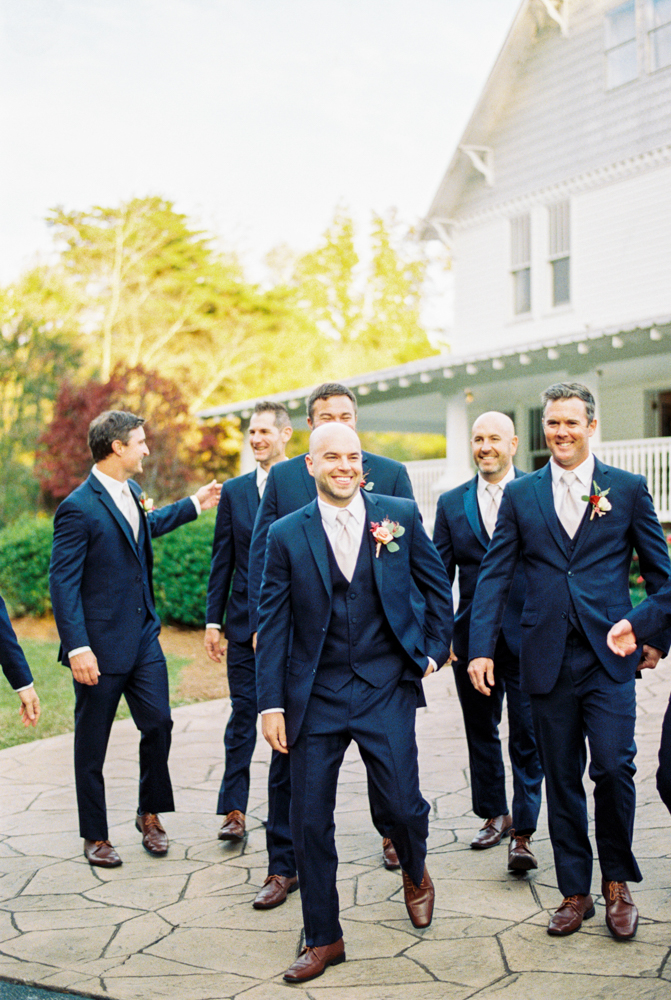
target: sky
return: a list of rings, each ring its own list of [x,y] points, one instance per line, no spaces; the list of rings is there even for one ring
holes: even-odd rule
[[[317,246],[338,205],[348,207],[360,227],[366,228],[371,214],[396,206],[401,219],[411,225],[425,214],[519,6],[519,0],[0,0],[0,283],[9,282],[50,248],[51,237],[43,218],[52,206],[81,210],[95,204],[113,206],[134,196],[161,195],[240,255],[251,277],[260,281],[265,254],[282,243],[301,253]]]

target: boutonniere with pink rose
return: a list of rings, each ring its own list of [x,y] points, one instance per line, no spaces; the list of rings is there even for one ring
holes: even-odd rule
[[[610,491],[610,488],[603,490],[600,489],[596,481],[593,481],[594,490],[594,494],[587,496],[582,496],[582,500],[590,503],[591,508],[590,521],[596,516],[601,517],[612,509],[612,503],[607,499],[607,495]]]
[[[147,495],[143,490],[138,499],[143,510],[146,515],[154,511],[155,507],[154,500]]]
[[[394,552],[399,550],[399,546],[394,539],[401,537],[405,532],[405,528],[397,522],[385,518],[382,522],[371,522],[370,530],[377,544],[375,555],[378,559],[382,545],[386,547],[389,552]]]

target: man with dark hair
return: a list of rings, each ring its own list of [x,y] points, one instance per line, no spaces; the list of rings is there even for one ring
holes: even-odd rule
[[[258,607],[269,528],[275,521],[301,508],[316,498],[315,480],[308,472],[305,454],[271,468],[255,523],[249,557],[249,616],[252,633],[256,632],[258,625]],[[273,753],[269,775],[269,813],[266,833],[269,859],[268,876],[254,903],[255,908],[271,908],[284,902],[288,892],[297,886],[296,866],[289,824],[290,780],[288,764],[285,755]],[[336,422],[356,429],[357,411],[356,398],[349,388],[339,383],[325,383],[314,389],[307,402],[307,423],[311,430],[324,424]],[[406,469],[402,464],[391,459],[362,452],[364,486],[365,492],[414,499],[411,483]],[[387,837],[383,844],[383,860],[386,868],[397,869],[399,864],[391,841]]]
[[[247,588],[249,549],[255,518],[270,470],[275,464],[286,459],[286,445],[292,433],[288,412],[282,403],[263,401],[256,404],[249,426],[249,443],[257,463],[256,470],[229,480],[223,484],[217,513],[207,597],[205,648],[209,658],[218,663],[225,652],[231,711],[224,735],[225,769],[219,793],[217,813],[225,817],[218,836],[221,841],[240,841],[244,837],[250,781],[250,765],[256,741],[257,714],[256,695],[255,658],[250,628]]]
[[[19,697],[20,705],[19,710],[24,726],[36,726],[41,713],[40,702],[33,683],[33,678],[25,656],[18,642],[7,612],[4,600],[0,596],[0,663],[7,680]]]
[[[594,783],[594,818],[607,926],[616,940],[634,937],[639,916],[626,883],[642,879],[632,848],[635,801],[635,667],[654,667],[671,643],[670,633],[657,634],[643,650],[642,663],[636,653],[623,661],[606,646],[608,627],[631,609],[628,578],[633,548],[637,551],[648,591],[657,592],[671,573],[666,542],[643,477],[601,463],[590,451],[589,442],[596,428],[593,397],[585,385],[566,383],[552,386],[543,395],[543,425],[551,459],[543,469],[509,483],[502,498],[495,532],[482,564],[471,613],[469,674],[476,689],[486,696],[495,683],[494,649],[518,559],[526,576],[526,598],[521,617],[520,667],[522,688],[530,694],[534,730],[545,775],[549,825],[558,884],[564,899],[547,926],[550,935],[570,935],[595,913],[591,892],[592,858],[583,778],[588,740],[591,778]]]
[[[159,643],[160,622],[155,610],[152,577],[153,554],[151,540],[197,518],[200,511],[216,506],[221,487],[214,481],[198,490],[195,495],[155,511],[131,477],[142,472],[142,461],[148,454],[142,418],[123,411],[105,411],[90,424],[88,439],[95,463],[90,476],[63,501],[56,512],[50,574],[51,599],[61,642],[59,659],[72,670],[75,693],[75,774],[81,836],[84,840],[84,854],[91,865],[109,868],[121,865],[121,859],[109,840],[102,766],[119,698],[124,695],[141,736],[139,807],[134,821],[146,850],[156,856],[167,854],[168,840],[157,814],[175,810],[168,763],[172,727],[166,661]]]
[[[525,597],[524,578],[520,570],[515,574],[495,651],[496,682],[485,697],[472,686],[468,673],[468,650],[471,607],[480,568],[494,532],[501,499],[509,484],[524,475],[512,465],[518,442],[512,419],[502,412],[482,413],[473,424],[471,439],[472,456],[478,472],[474,478],[439,497],[433,538],[452,582],[459,567],[459,606],[455,620],[452,657],[457,691],[461,704],[468,747],[473,811],[485,822],[469,846],[480,850],[493,847],[509,835],[508,869],[525,871],[538,867],[530,845],[537,824],[543,775],[534,737],[529,696],[521,690],[519,673],[520,617]],[[504,765],[499,730],[505,693],[509,725],[508,747],[513,777],[512,818],[508,811]]]

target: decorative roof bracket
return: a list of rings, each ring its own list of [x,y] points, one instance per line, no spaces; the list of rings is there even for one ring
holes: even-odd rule
[[[453,220],[445,218],[431,218],[430,221],[441,242],[448,250],[452,250],[452,242],[453,244],[451,229],[453,222]]]
[[[540,0],[550,18],[558,24],[561,30],[562,35],[566,37],[568,33],[567,5],[566,0]]]
[[[490,147],[480,146],[462,145],[458,148],[467,155],[475,169],[482,174],[485,179],[487,186],[493,186],[494,180],[494,156],[493,151]]]

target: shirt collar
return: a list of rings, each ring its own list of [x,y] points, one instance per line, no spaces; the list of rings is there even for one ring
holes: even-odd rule
[[[357,525],[362,524],[365,519],[366,513],[365,504],[360,490],[358,490],[346,508],[339,507],[326,503],[319,498],[317,500],[322,520],[331,528],[335,528],[337,515],[340,510],[344,509],[348,509]]]
[[[257,463],[256,472],[256,480],[257,488],[261,486],[267,480],[270,470],[264,470],[261,465],[262,464]],[[278,461],[284,461],[288,460],[286,455]]]
[[[585,487],[588,493],[591,493],[591,488],[594,469],[594,455],[590,452],[586,460],[577,467],[572,470],[581,484]],[[553,486],[557,487],[565,470],[560,466],[551,457],[550,462]]]
[[[510,469],[496,485],[500,486],[503,491],[508,483],[512,481],[515,477],[515,470],[513,465],[511,465]],[[477,486],[478,494],[481,495],[485,493],[488,485],[491,485],[478,471],[477,478]]]
[[[122,493],[127,483],[121,482],[103,473],[95,464],[92,469],[93,474],[100,482],[110,494],[116,503],[118,504],[121,498]]]

